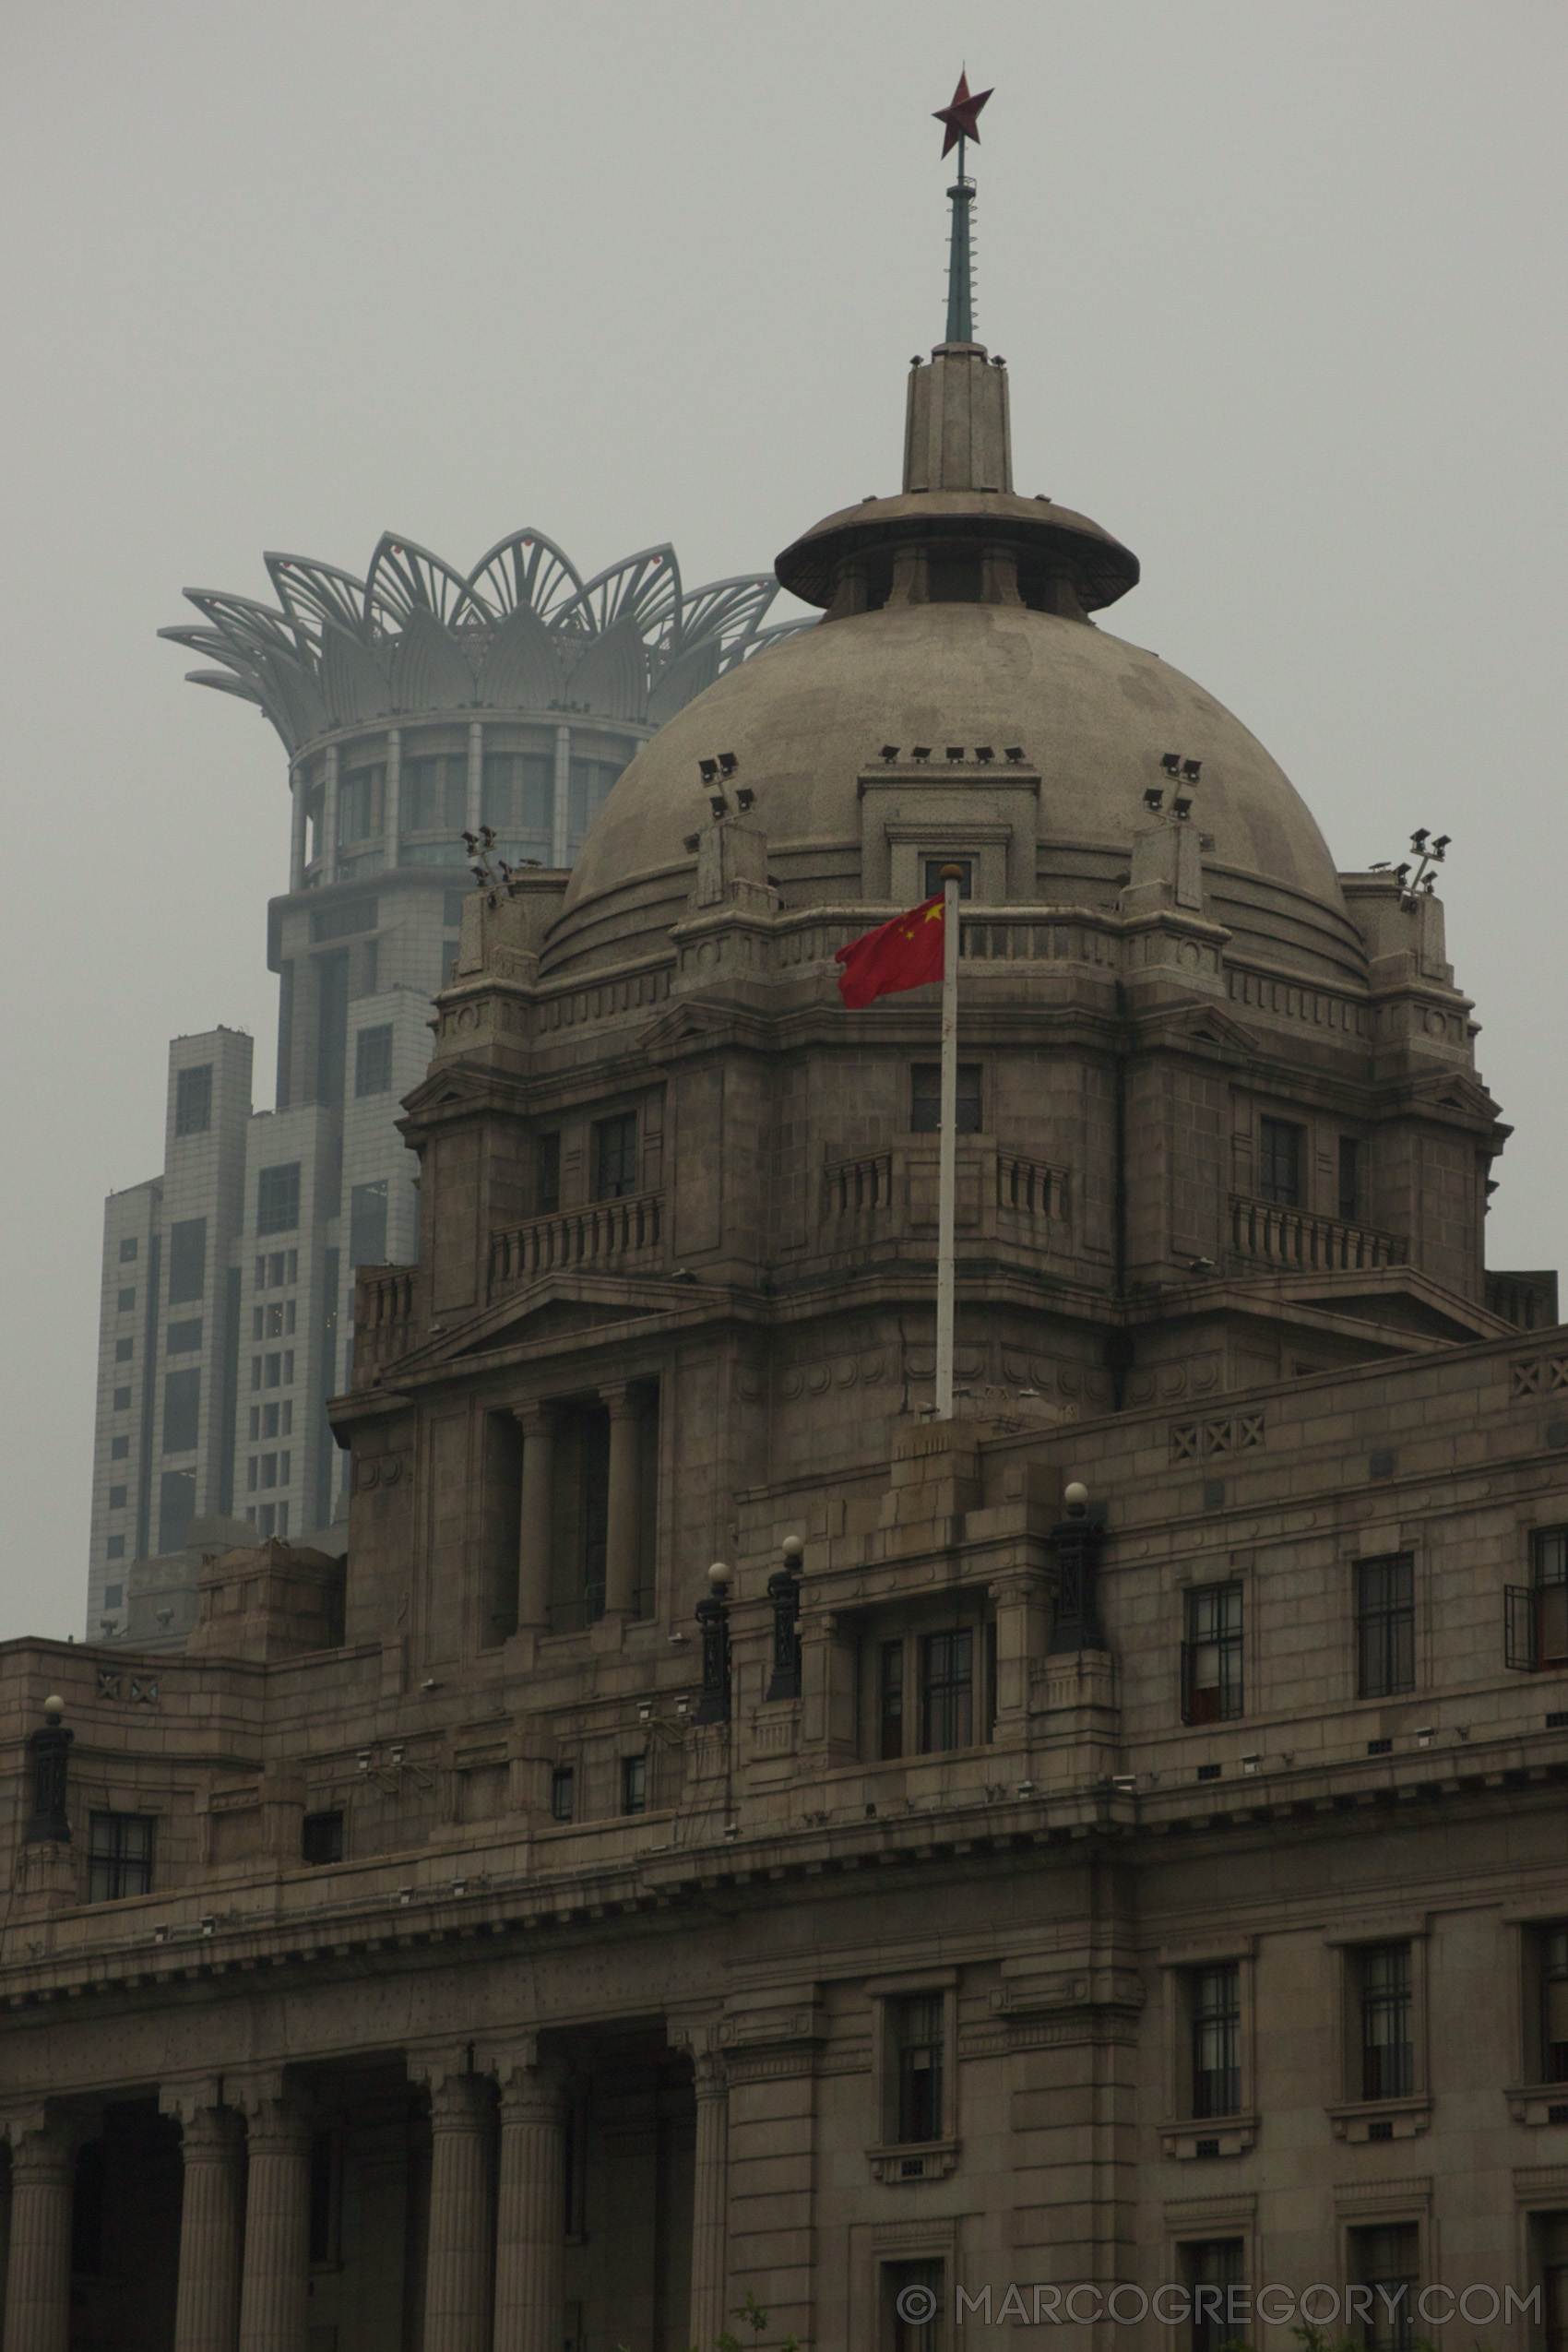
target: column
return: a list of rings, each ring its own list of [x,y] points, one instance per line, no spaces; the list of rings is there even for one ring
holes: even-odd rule
[[[636,1610],[639,1557],[640,1404],[635,1388],[624,1386],[599,1390],[611,1416],[606,1548],[605,1616],[635,1617]]]
[[[310,2131],[306,2116],[291,2097],[262,2096],[247,2105],[248,2168],[239,2337],[240,2352],[306,2352],[309,2242]]]
[[[70,2262],[75,2152],[72,2135],[57,2125],[42,2124],[13,2132],[11,2239],[5,2307],[4,2344],[7,2352],[67,2352],[70,2313]]]
[[[492,2296],[490,2209],[490,2085],[486,2076],[456,2073],[433,2077],[431,2090],[433,2140],[423,2352],[489,2352]]]
[[[564,2322],[564,2150],[562,2125],[562,2083],[558,2073],[521,2063],[503,2072],[500,2111],[501,2135],[493,2352],[559,2352]]]
[[[469,723],[467,785],[467,828],[476,833],[481,822],[482,800],[483,726],[481,721],[473,720]]]
[[[186,2108],[181,2117],[184,2173],[174,2352],[234,2352],[239,2317],[244,2216],[241,2117],[233,2108],[207,2105]]]
[[[292,894],[303,889],[306,861],[307,825],[306,818],[306,773],[302,765],[295,763],[291,777],[291,794],[290,888]]]
[[[537,1405],[519,1409],[516,1416],[523,1431],[517,1599],[517,1622],[519,1631],[548,1631],[552,1562],[555,1421],[550,1408]]]
[[[722,2061],[708,2051],[695,2054],[696,2122],[689,2335],[695,2344],[705,2346],[715,2342],[727,2324],[727,2204],[728,2093]]]
[[[400,864],[402,730],[394,726],[387,733],[384,816],[385,866],[395,869]]]
[[[556,869],[565,869],[570,863],[569,830],[570,754],[571,736],[569,725],[557,725],[553,782],[553,816],[552,862]]]
[[[324,763],[323,810],[321,837],[319,845],[324,884],[334,884],[339,878],[339,747],[332,743],[326,751]]]

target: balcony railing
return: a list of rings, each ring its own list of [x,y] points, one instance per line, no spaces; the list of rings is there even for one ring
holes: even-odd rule
[[[875,1155],[829,1164],[825,1172],[825,1217],[832,1220],[891,1207],[893,1194],[893,1157],[889,1151]]]
[[[996,1206],[1032,1218],[1065,1218],[1067,1212],[1067,1179],[1065,1170],[1004,1153],[996,1154]]]
[[[1230,1247],[1238,1254],[1294,1270],[1315,1271],[1370,1270],[1406,1263],[1408,1243],[1401,1237],[1248,1197],[1233,1196],[1230,1203]]]
[[[661,1246],[663,1195],[660,1192],[593,1203],[579,1209],[553,1214],[492,1238],[489,1275],[493,1288],[529,1280],[552,1271],[591,1265],[601,1270],[654,1255]]]
[[[356,1384],[362,1384],[369,1373],[405,1350],[413,1305],[414,1267],[391,1266],[358,1268],[355,1279],[353,1346],[353,1372]]]

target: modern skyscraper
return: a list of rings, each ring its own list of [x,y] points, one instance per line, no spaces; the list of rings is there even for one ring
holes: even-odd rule
[[[226,1520],[226,1537],[305,1534],[333,1519],[336,1453],[323,1405],[349,1375],[353,1265],[414,1256],[418,1220],[416,1164],[393,1123],[428,1062],[430,1002],[454,953],[469,856],[460,836],[489,825],[507,860],[568,868],[619,774],[660,724],[727,670],[806,623],[764,624],[778,585],[767,575],[684,589],[672,546],[647,548],[586,581],[561,548],[531,528],[506,538],[465,576],[409,540],[384,537],[362,579],[309,558],[267,555],[278,604],[200,589],[187,592],[202,621],[162,633],[209,662],[191,678],[258,705],[288,752],[291,810],[289,890],[268,906],[268,965],[280,980],[275,1108],[252,1111],[252,1039],[224,1028],[171,1044],[163,1173],[110,1198],[105,1218],[88,1632],[176,1647],[195,1615],[194,1521]]]

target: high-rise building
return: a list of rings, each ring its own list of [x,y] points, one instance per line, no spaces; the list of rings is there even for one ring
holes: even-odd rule
[[[587,580],[546,535],[529,529],[505,539],[465,576],[409,540],[384,537],[363,578],[297,555],[267,557],[278,603],[193,589],[201,622],[162,633],[210,662],[191,678],[258,705],[288,752],[291,815],[288,890],[268,906],[267,959],[279,982],[276,1105],[252,1111],[250,1038],[221,1028],[170,1045],[164,1170],[106,1204],[87,1631],[174,1648],[194,1622],[196,1556],[203,1543],[320,1531],[335,1516],[335,1449],[324,1408],[351,1361],[351,1267],[416,1253],[418,1171],[394,1121],[430,1058],[430,1003],[455,952],[469,855],[461,836],[489,826],[508,861],[567,869],[618,776],[659,725],[723,672],[806,623],[766,621],[778,585],[769,575],[683,588],[673,548],[648,548]]]

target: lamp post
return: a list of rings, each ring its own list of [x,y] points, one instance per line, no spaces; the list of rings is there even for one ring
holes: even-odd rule
[[[783,1565],[769,1579],[766,1595],[774,1610],[773,1666],[766,1695],[766,1701],[799,1699],[802,1688],[801,1638],[799,1625],[802,1539],[790,1535],[782,1543]]]
[[[71,1833],[66,1808],[68,1753],[75,1734],[64,1727],[65,1700],[52,1694],[44,1702],[45,1724],[29,1736],[33,1763],[33,1812],[26,1832],[26,1843],[70,1844]]]
[[[710,1593],[696,1608],[695,1616],[702,1633],[702,1691],[695,1719],[698,1724],[729,1723],[731,1714],[731,1673],[728,1612],[731,1570],[725,1562],[714,1562],[707,1571]]]
[[[1087,1488],[1075,1480],[1063,1490],[1064,1515],[1051,1531],[1058,1569],[1055,1615],[1049,1650],[1051,1655],[1109,1648],[1098,1614],[1096,1571],[1103,1530],[1089,1520]]]

